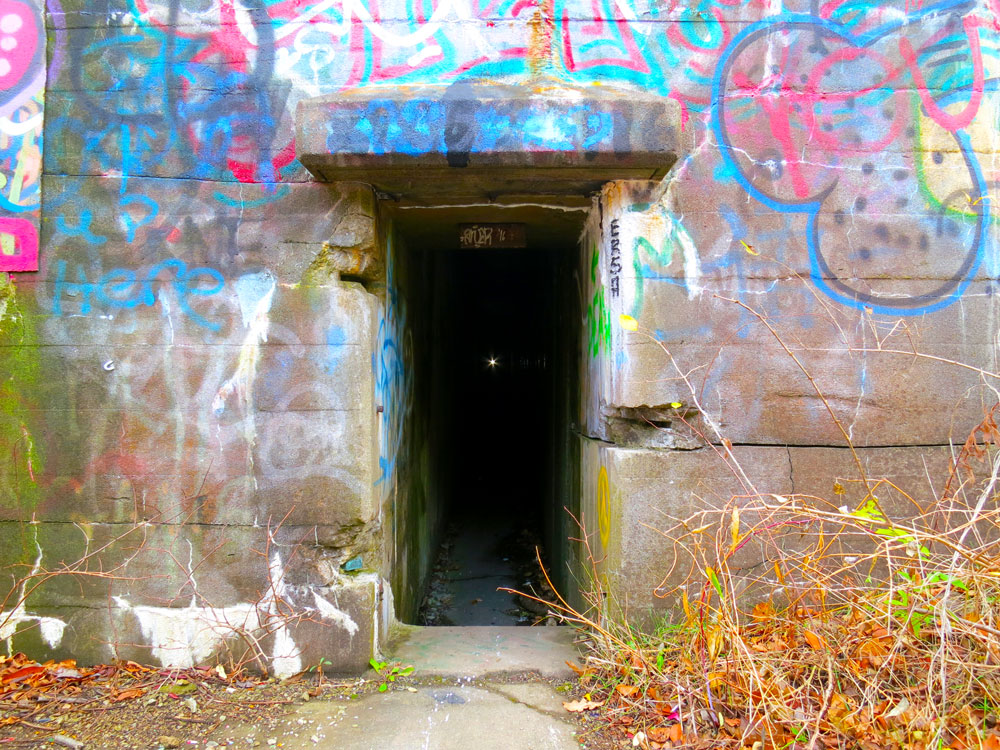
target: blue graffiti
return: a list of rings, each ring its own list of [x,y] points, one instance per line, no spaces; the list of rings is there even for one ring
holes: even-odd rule
[[[91,231],[92,215],[89,209],[83,209],[80,213],[79,222],[75,227],[71,227],[63,215],[56,215],[55,221],[56,229],[61,233],[70,237],[80,237],[90,244],[98,246],[105,244],[107,240],[105,236],[95,234]]]
[[[373,356],[376,401],[381,408],[379,431],[379,474],[375,486],[387,484],[395,472],[397,459],[402,442],[404,421],[409,410],[412,384],[404,353],[399,345],[399,337],[406,328],[406,310],[400,299],[394,276],[392,247],[389,241],[387,251],[386,302],[380,317],[376,349]]]
[[[951,9],[967,7],[967,0],[946,0],[861,33],[853,33],[847,26],[808,14],[788,13],[775,16],[747,27],[732,39],[720,58],[712,83],[711,101],[712,109],[711,124],[727,167],[727,171],[749,195],[774,211],[790,214],[803,214],[809,219],[806,234],[811,282],[825,295],[849,307],[896,315],[919,315],[943,308],[955,302],[964,294],[983,261],[990,215],[987,183],[967,133],[957,127],[952,134],[969,176],[969,213],[973,224],[970,239],[954,273],[935,288],[924,293],[902,296],[861,290],[840,278],[829,261],[822,240],[821,213],[830,210],[824,206],[838,184],[837,168],[831,169],[826,184],[809,186],[802,182],[801,193],[792,197],[769,192],[755,182],[748,169],[770,169],[772,182],[782,178],[786,165],[779,155],[765,162],[751,159],[751,168],[745,167],[739,161],[741,151],[732,141],[730,128],[748,117],[749,107],[730,103],[727,87],[731,84],[729,76],[738,57],[753,44],[774,35],[787,35],[798,31],[814,40],[816,44],[845,44],[854,50],[864,50],[906,26]],[[870,248],[861,247],[858,257],[866,261],[877,255]],[[736,100],[751,99],[750,92],[744,91],[736,95]],[[859,197],[856,203],[863,211],[865,198]],[[856,119],[840,121],[859,127]],[[850,117],[849,113],[836,110],[838,117]],[[882,103],[875,91],[873,102],[877,105]],[[842,215],[834,213],[831,219],[843,221]],[[874,138],[868,134],[874,141],[885,135],[879,131]],[[943,107],[946,97],[937,103]],[[776,76],[772,86],[779,85]]]
[[[420,99],[401,103],[387,98],[369,101],[359,106],[349,102],[331,108],[327,124],[326,146],[330,153],[415,155],[431,153],[447,154],[454,166],[462,166],[470,153],[486,153],[498,151],[616,151],[634,135],[615,113],[596,104],[567,102],[562,108],[541,110],[526,100],[511,99],[482,102],[476,98],[477,92],[463,93],[462,84],[455,84],[450,91],[458,92],[442,100]]]
[[[223,290],[225,282],[221,273],[215,269],[206,267],[189,268],[182,260],[171,258],[156,264],[140,277],[135,271],[122,268],[114,269],[105,273],[96,281],[89,281],[82,265],[76,265],[75,280],[67,280],[67,261],[58,260],[51,312],[56,316],[71,314],[88,316],[95,306],[108,310],[137,308],[140,304],[152,308],[157,300],[153,283],[162,283],[171,288],[182,312],[198,325],[215,332],[221,328],[220,324],[205,319],[191,307],[191,297],[211,297]],[[79,300],[75,311],[69,312],[64,309],[64,297]],[[174,276],[162,282],[159,277],[166,272]]]
[[[326,353],[321,359],[321,367],[324,372],[332,376],[339,367],[343,354],[343,347],[348,340],[343,329],[338,326],[334,326],[327,331],[325,336],[326,342]]]

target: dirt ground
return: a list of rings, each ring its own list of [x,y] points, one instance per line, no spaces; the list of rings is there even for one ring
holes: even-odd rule
[[[382,681],[372,673],[368,678],[334,679],[307,673],[284,681],[227,674],[221,669],[154,670],[130,663],[79,670],[72,662],[39,665],[18,655],[0,658],[0,748],[41,748],[81,750],[132,750],[164,748],[282,747],[282,736],[273,728],[302,702],[322,700],[349,704],[367,693],[379,690]],[[612,733],[596,712],[566,715],[566,720],[577,724],[581,745],[591,750],[622,748],[622,734]],[[552,685],[570,701],[583,691],[574,681]],[[388,690],[405,690],[428,682],[416,676],[397,680]],[[511,682],[540,679],[535,675],[507,677]],[[233,728],[240,741],[227,736],[227,728]],[[310,727],[303,725],[302,731],[307,738]],[[257,728],[247,735],[247,725]]]
[[[77,669],[72,664],[46,666],[46,671],[18,675],[18,670],[34,670],[33,663],[7,671],[0,683],[0,747],[116,749],[217,747],[222,744],[205,739],[230,723],[252,722],[261,725],[261,746],[267,747],[266,725],[299,702],[321,699],[349,701],[369,690],[377,690],[377,683],[361,679],[331,680],[308,674],[282,682],[244,676],[226,676],[224,670],[200,669],[152,671],[134,665],[97,667],[93,670]]]

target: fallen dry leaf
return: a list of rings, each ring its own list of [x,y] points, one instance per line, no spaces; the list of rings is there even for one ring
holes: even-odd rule
[[[640,689],[639,686],[623,684],[616,685],[616,690],[622,697],[630,698],[639,693]]]
[[[124,690],[118,693],[111,698],[111,702],[118,702],[133,699],[141,696],[145,693],[145,689],[130,689]]]
[[[815,650],[822,650],[825,646],[823,639],[811,631],[809,630],[804,630],[804,635],[807,642],[810,647]]]
[[[43,674],[46,670],[41,666],[35,665],[33,666],[26,666],[6,674],[1,680],[5,682],[18,682],[28,678],[39,674]]]
[[[646,735],[650,741],[658,743],[668,743],[666,742],[678,743],[683,741],[683,731],[680,724],[676,723],[669,726],[663,727],[651,727],[646,729]]]
[[[574,701],[563,702],[563,708],[569,712],[577,713],[598,708],[604,705],[604,701],[597,701],[581,699],[580,700]]]

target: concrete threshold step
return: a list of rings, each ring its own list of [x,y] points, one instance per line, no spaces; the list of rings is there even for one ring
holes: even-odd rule
[[[535,627],[489,626],[431,627],[401,626],[387,656],[415,667],[413,675],[384,692],[369,692],[356,699],[322,698],[284,708],[264,722],[221,727],[212,737],[222,745],[265,749],[273,745],[288,750],[583,750],[579,720],[564,710],[557,684],[574,676],[564,661],[578,658],[572,628],[548,626]]]
[[[573,642],[577,631],[561,626],[520,627],[516,626],[403,626],[395,636],[388,650],[390,658],[415,667],[414,677],[437,676],[460,679],[484,679],[492,676],[534,672],[547,679],[569,680],[575,675],[565,662],[579,660],[579,653]]]

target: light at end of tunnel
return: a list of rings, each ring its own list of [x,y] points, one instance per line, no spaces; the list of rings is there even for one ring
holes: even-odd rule
[[[487,358],[487,366],[491,368],[491,369],[495,369],[499,364],[499,360],[495,357],[491,356]]]

